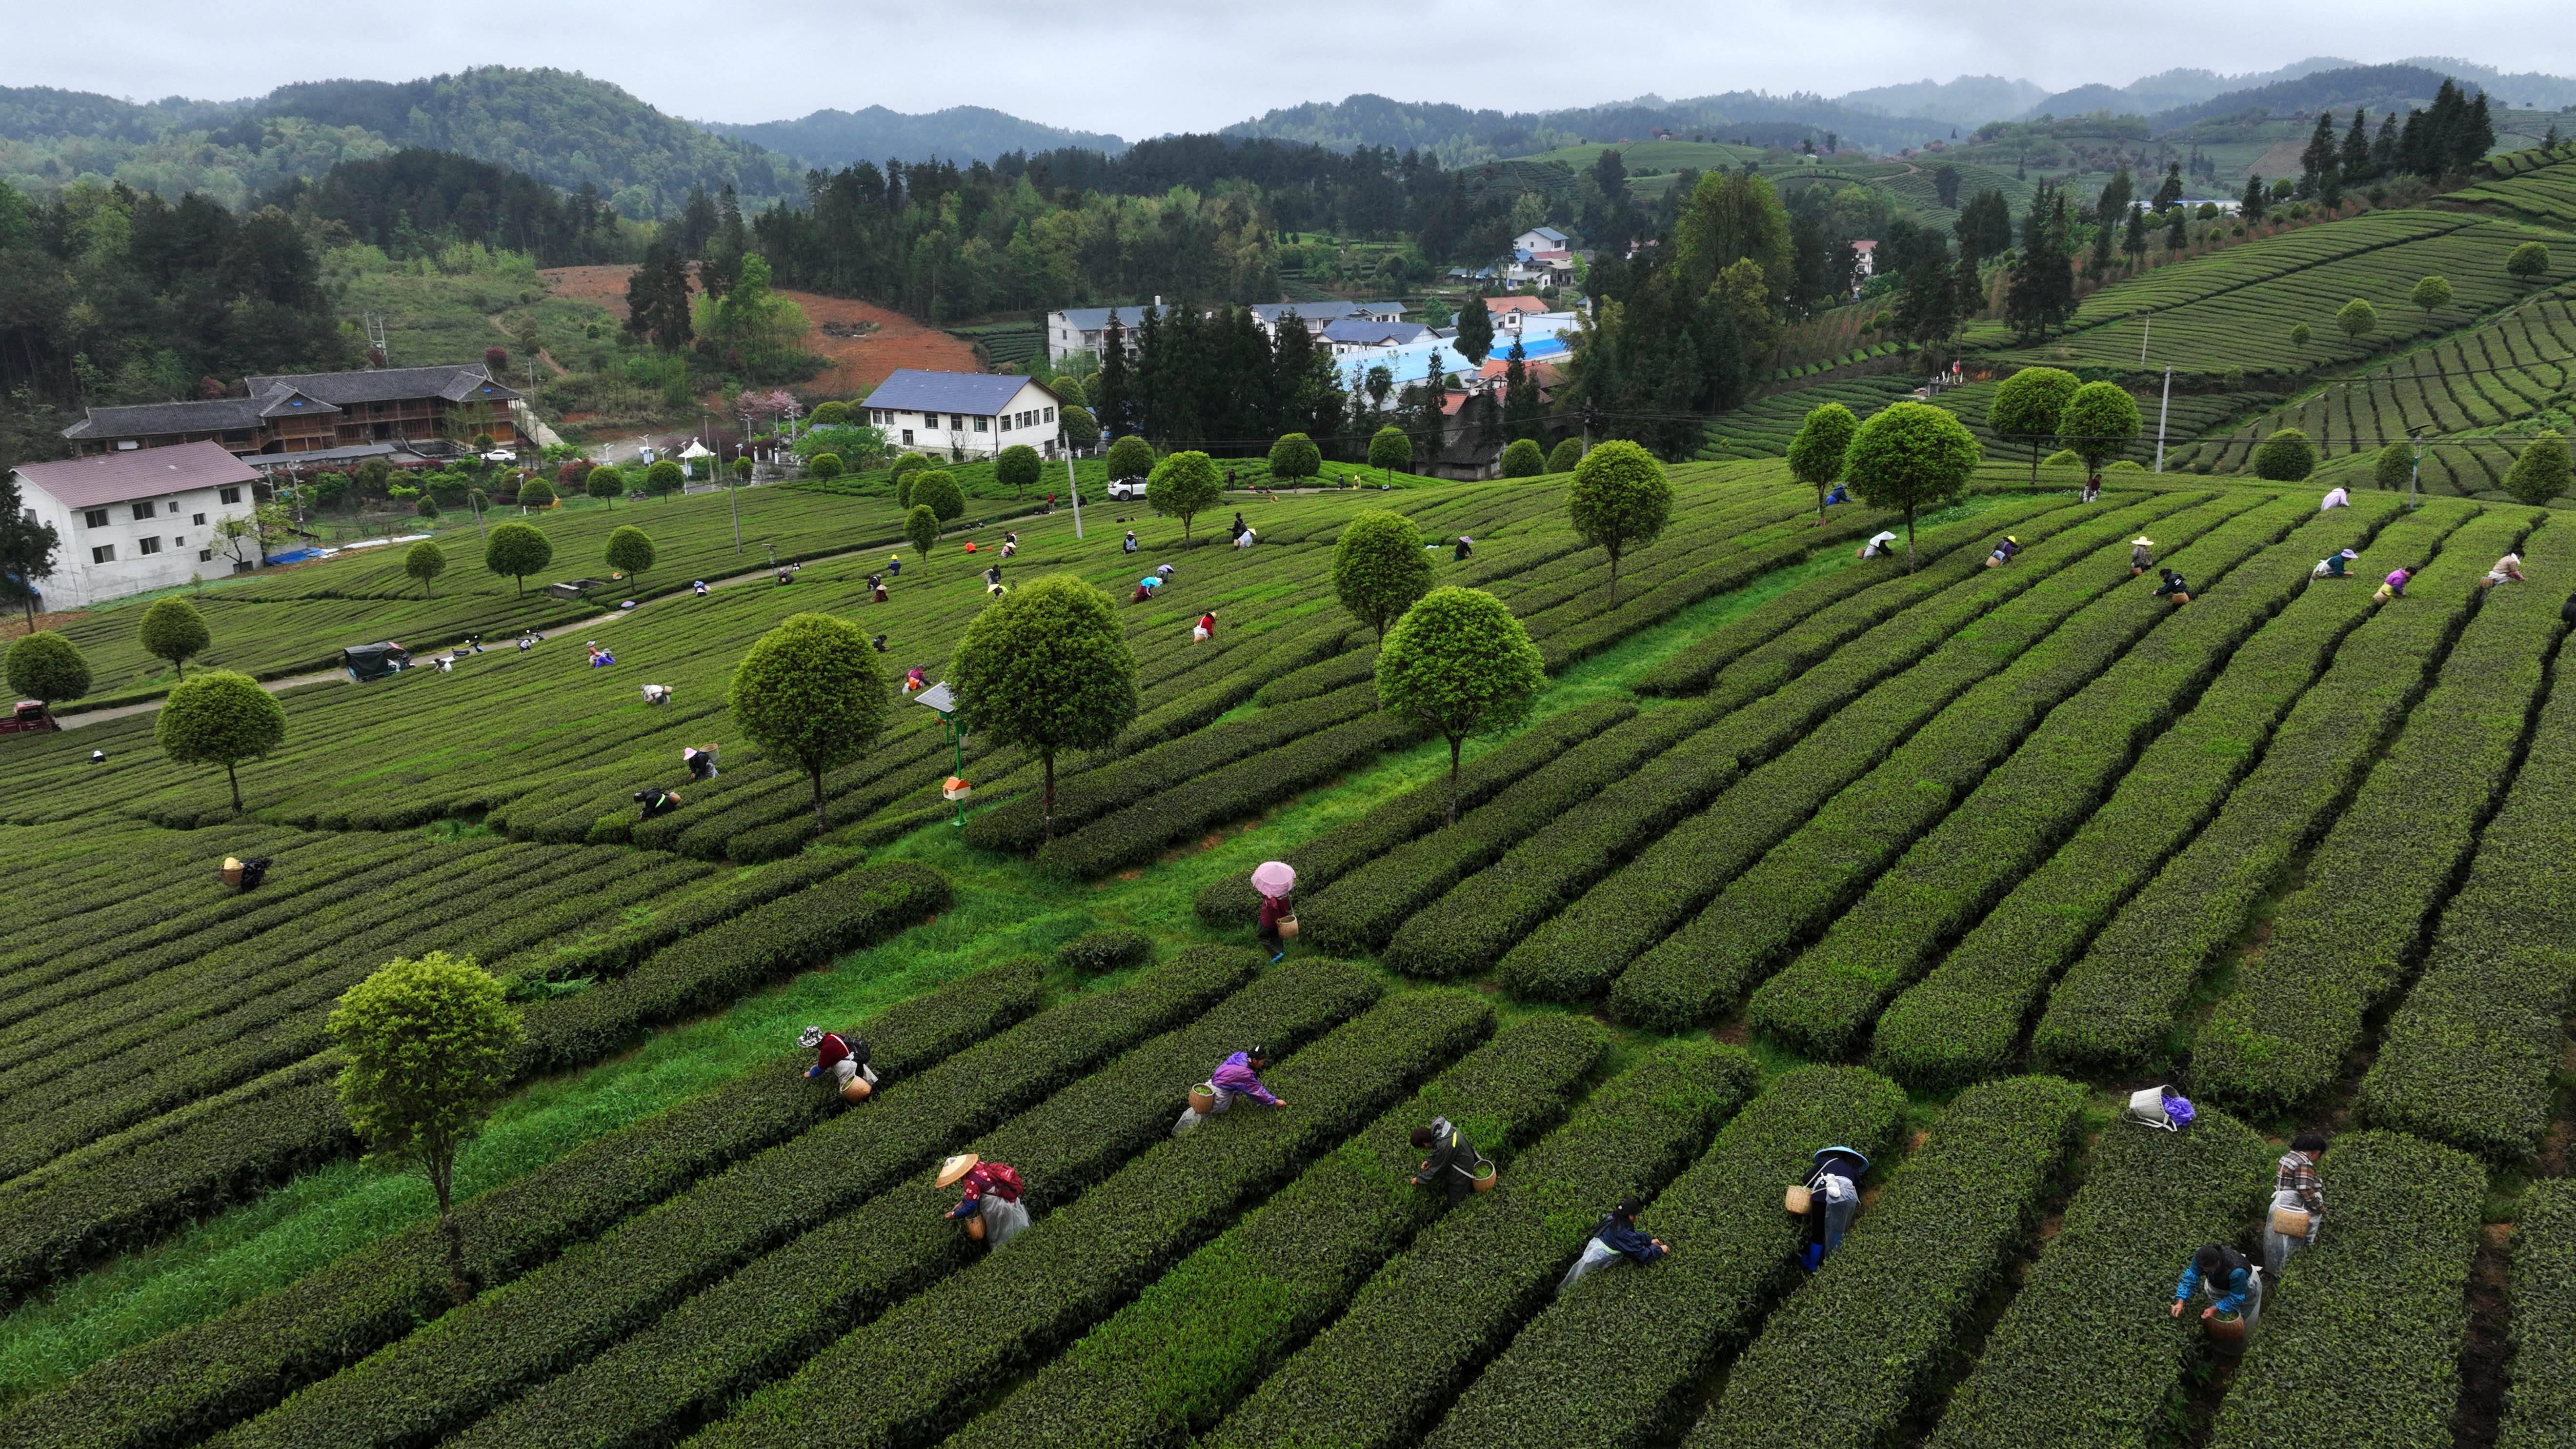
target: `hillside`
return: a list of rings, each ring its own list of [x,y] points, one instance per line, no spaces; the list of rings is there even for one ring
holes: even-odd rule
[[[750,123],[699,121],[704,129],[756,145],[811,167],[837,168],[858,162],[991,161],[1004,154],[1079,147],[1114,155],[1126,150],[1127,142],[1115,135],[1058,128],[979,106],[951,107],[927,114],[904,114],[874,104],[856,111],[822,109],[797,119]]]

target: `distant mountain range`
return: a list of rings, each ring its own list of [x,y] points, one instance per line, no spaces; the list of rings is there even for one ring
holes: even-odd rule
[[[960,162],[990,161],[1006,153],[1080,147],[1115,155],[1127,150],[1127,142],[1116,135],[1068,130],[1022,119],[984,107],[960,106],[920,115],[900,113],[873,104],[859,111],[819,110],[799,119],[752,123],[698,122],[704,129],[755,144],[809,166],[838,167],[861,161],[948,159]]]

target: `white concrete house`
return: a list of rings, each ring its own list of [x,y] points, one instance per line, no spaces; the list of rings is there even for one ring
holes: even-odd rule
[[[257,472],[217,442],[201,441],[91,455],[66,461],[23,464],[12,470],[25,510],[36,522],[53,526],[60,538],[55,571],[34,581],[46,610],[65,610],[186,583],[192,574],[219,576],[247,566],[218,551],[217,524],[229,517],[248,517],[255,511]]]
[[[868,421],[904,451],[988,458],[1013,445],[1031,445],[1049,460],[1061,455],[1057,397],[1026,376],[901,369],[889,375],[864,401]]]

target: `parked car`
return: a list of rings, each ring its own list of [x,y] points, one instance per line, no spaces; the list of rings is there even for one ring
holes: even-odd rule
[[[1112,480],[1105,489],[1110,500],[1122,502],[1143,501],[1147,498],[1148,480],[1141,477]]]

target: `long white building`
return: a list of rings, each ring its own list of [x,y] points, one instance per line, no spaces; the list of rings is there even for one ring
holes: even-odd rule
[[[217,442],[200,441],[92,455],[65,461],[18,465],[13,471],[25,511],[37,522],[53,526],[59,537],[55,571],[33,581],[47,610],[72,609],[188,582],[193,573],[214,577],[257,564],[257,550],[243,563],[221,548],[216,527],[226,518],[250,516],[255,511],[257,472]]]

